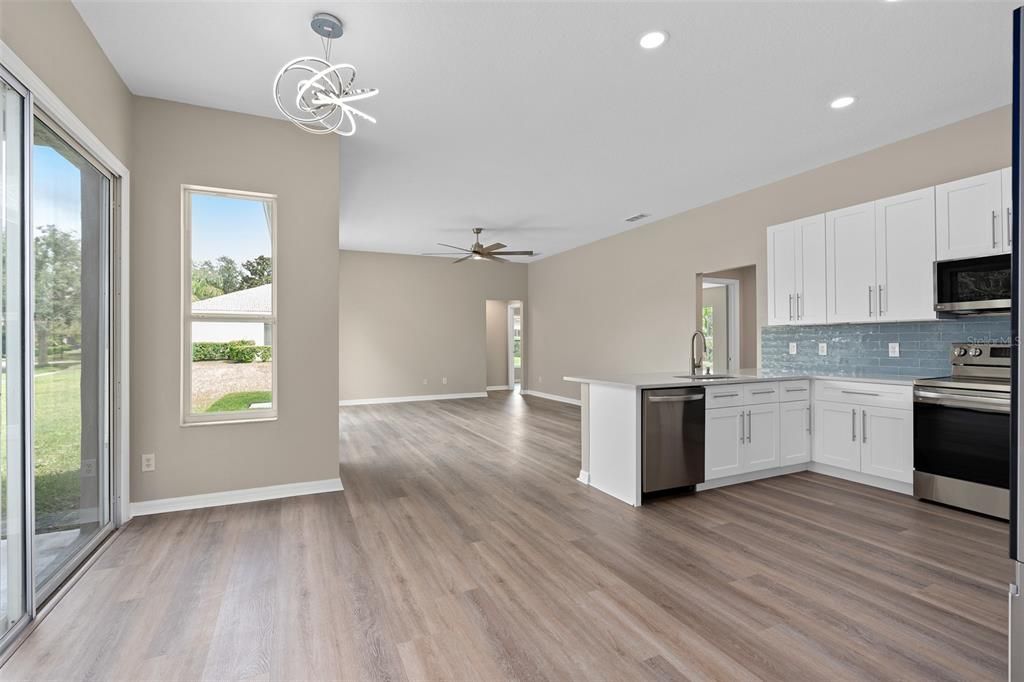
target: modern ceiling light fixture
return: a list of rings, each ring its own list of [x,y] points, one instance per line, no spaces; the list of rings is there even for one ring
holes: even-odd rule
[[[444,256],[453,255],[459,257],[452,263],[458,263],[468,260],[485,260],[499,262],[510,262],[501,256],[535,256],[534,250],[526,250],[510,251],[505,244],[498,242],[485,246],[481,244],[480,238],[483,228],[472,228],[475,239],[474,243],[469,249],[449,244],[440,243],[437,245],[456,250],[456,253],[425,253],[420,255]]]
[[[829,106],[833,109],[843,109],[848,107],[853,104],[856,100],[856,98],[852,96],[842,96],[833,100]]]
[[[330,65],[331,42],[343,35],[343,27],[339,18],[327,13],[318,13],[312,17],[311,28],[321,39],[325,54],[324,58],[308,56],[295,59],[284,65],[274,80],[274,97],[278,110],[297,126],[310,133],[319,134],[335,133],[344,136],[352,136],[356,130],[355,116],[376,124],[376,119],[353,107],[350,103],[376,96],[379,91],[375,88],[355,89],[353,85],[356,74],[355,67],[346,63]],[[289,93],[295,93],[293,101]]]
[[[663,45],[668,40],[668,34],[663,31],[652,31],[641,36],[639,43],[642,48],[650,50],[651,49],[655,49]]]

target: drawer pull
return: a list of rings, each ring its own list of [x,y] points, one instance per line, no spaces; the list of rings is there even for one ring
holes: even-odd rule
[[[712,395],[713,400],[714,399],[721,398],[733,397],[737,397],[740,395],[737,393],[723,393],[721,394],[716,394]]]
[[[881,396],[879,393],[867,392],[863,391],[845,390],[840,391],[844,394],[877,397]]]
[[[775,393],[775,389],[769,389],[767,390],[751,391],[751,395],[771,394]]]
[[[802,388],[786,388],[785,391],[788,392],[804,392],[808,390],[808,389],[804,387]]]

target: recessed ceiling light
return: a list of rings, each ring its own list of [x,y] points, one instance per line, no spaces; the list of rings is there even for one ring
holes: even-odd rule
[[[855,97],[851,96],[842,96],[837,98],[831,102],[830,107],[833,109],[841,109],[851,106],[855,101]]]
[[[645,34],[640,38],[640,46],[645,49],[654,49],[659,47],[667,41],[668,35],[663,31],[653,31]]]

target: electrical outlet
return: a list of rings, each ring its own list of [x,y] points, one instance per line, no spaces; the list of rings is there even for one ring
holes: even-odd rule
[[[818,342],[818,355],[823,356],[827,355],[827,343],[823,342]]]
[[[423,385],[427,385],[428,383],[428,379],[424,377],[422,381]]]
[[[888,344],[888,356],[893,358],[900,357],[900,347],[898,342],[893,342]]]
[[[538,383],[542,383],[543,381],[543,377],[540,375],[538,375]]]
[[[448,377],[444,376],[442,378],[442,383],[443,385],[447,385],[447,378]]]
[[[791,355],[796,355],[797,353],[797,343],[795,342],[790,342],[788,345],[788,353]]]
[[[91,477],[96,475],[96,459],[86,459],[82,461],[82,475],[84,476]]]
[[[154,453],[148,453],[141,456],[141,470],[144,472],[151,472],[156,470],[156,462]]]

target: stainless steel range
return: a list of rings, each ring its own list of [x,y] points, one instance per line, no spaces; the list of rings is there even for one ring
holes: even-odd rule
[[[1009,517],[1011,378],[1011,346],[1003,344],[953,344],[951,352],[952,376],[915,380],[914,388],[914,496],[930,500],[1004,519]]]

